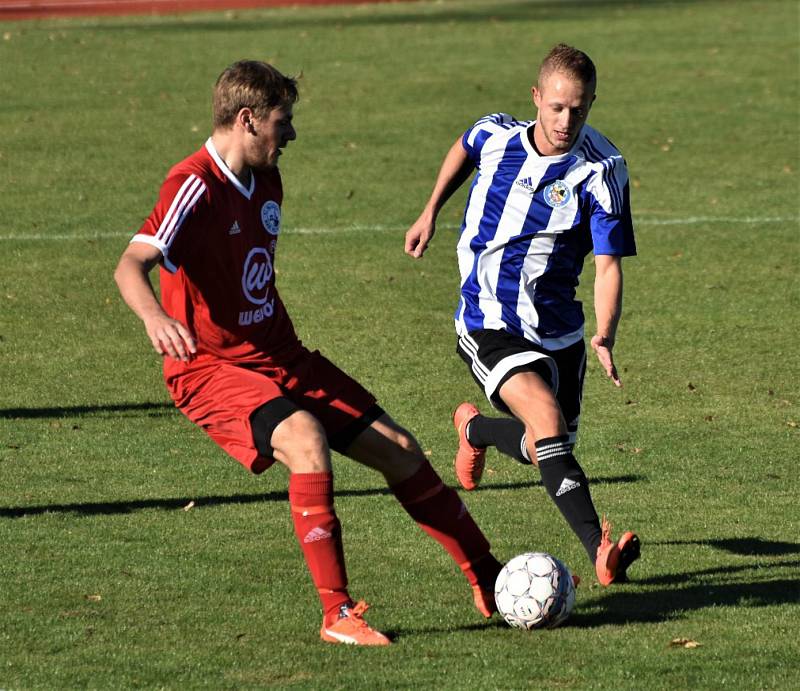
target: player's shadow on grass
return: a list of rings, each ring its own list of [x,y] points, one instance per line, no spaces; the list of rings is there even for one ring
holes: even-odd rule
[[[172,402],[147,402],[143,403],[129,403],[60,407],[20,408],[0,409],[0,419],[27,419],[50,418],[66,418],[97,414],[136,412],[144,412],[151,416],[168,414],[171,412],[177,415],[179,414]]]
[[[664,581],[665,587],[645,592],[631,590],[623,586],[614,586],[595,602],[582,602],[570,619],[569,625],[585,628],[636,623],[658,623],[681,619],[688,612],[714,607],[761,607],[800,603],[800,581],[793,579],[779,579],[767,580],[769,575],[761,575],[759,580],[730,582],[731,574],[738,572],[746,579],[744,572],[758,573],[756,565],[747,565],[739,567],[725,567],[669,577],[665,579],[659,578],[636,582],[637,585]],[[800,560],[771,563],[771,569],[800,567]],[[726,580],[692,583],[695,576],[707,577],[715,572]]]
[[[768,540],[760,537],[735,538],[700,540],[681,540],[652,542],[653,545],[688,545],[709,546],[738,555],[747,556],[777,556],[793,554],[800,554],[800,543]]]
[[[578,588],[578,605],[564,626],[585,629],[636,623],[648,624],[679,620],[688,612],[713,607],[761,607],[800,603],[800,581],[789,579],[767,580],[770,576],[764,575],[750,583],[745,581],[729,582],[733,576],[744,580],[749,572],[763,574],[754,563],[729,567],[725,566],[686,573],[637,580],[629,586],[613,586],[607,590],[590,590],[584,584]],[[446,627],[430,627],[398,629],[391,632],[398,637],[448,634],[457,631],[473,631],[508,628],[497,615],[489,622]],[[800,567],[800,560],[772,562],[771,569]],[[632,587],[659,585],[659,589],[643,592]],[[707,582],[707,578],[716,576],[727,579],[723,582]],[[598,598],[590,600],[594,593],[598,593]]]
[[[198,509],[231,504],[247,504],[269,502],[288,502],[288,492],[284,490],[276,490],[263,493],[144,499],[40,505],[36,506],[0,507],[0,518],[18,518],[53,513],[73,513],[85,516],[108,515],[122,515],[150,509],[172,511],[186,508],[190,502]],[[391,490],[387,487],[358,489],[344,489],[336,491],[336,497],[353,497],[391,495]],[[503,490],[528,487],[540,484],[535,482],[524,482],[484,486],[481,491]],[[595,480],[597,484],[635,481],[635,476],[622,476],[618,478],[603,478]]]

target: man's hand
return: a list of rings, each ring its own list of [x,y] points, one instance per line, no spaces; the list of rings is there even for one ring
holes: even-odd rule
[[[432,194],[421,215],[406,233],[405,240],[405,253],[414,258],[420,259],[434,236],[436,219],[444,204],[472,173],[475,167],[464,148],[460,136],[453,144],[445,157],[436,180]]]
[[[175,359],[188,362],[197,351],[195,340],[186,326],[180,322],[171,318],[165,314],[159,314],[145,319],[144,323],[147,334],[156,352],[162,355],[167,355]]]
[[[609,339],[599,335],[595,335],[591,340],[591,345],[607,375],[614,383],[618,387],[622,386],[614,363],[612,354],[613,344]]]
[[[149,273],[157,264],[162,257],[161,251],[153,245],[143,242],[132,242],[127,246],[118,263],[114,276],[124,300],[144,324],[148,336],[156,352],[187,363],[197,351],[195,339],[186,326],[180,322],[171,318],[164,310],[158,300],[149,281]]]
[[[405,253],[415,258],[421,258],[432,238],[435,232],[435,223],[429,219],[423,214],[411,227],[407,232],[405,236]]]

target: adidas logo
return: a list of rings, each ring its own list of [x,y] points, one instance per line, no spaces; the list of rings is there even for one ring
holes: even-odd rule
[[[532,194],[536,193],[536,188],[531,177],[527,177],[525,178],[516,180],[515,184],[527,190]]]
[[[303,541],[305,543],[310,543],[327,539],[329,539],[333,536],[330,532],[320,527],[315,527],[306,535]]]
[[[568,478],[564,478],[559,488],[556,493],[556,496],[559,497],[575,489],[580,486],[580,482],[572,480]]]
[[[239,222],[235,220],[228,232],[230,236],[231,235],[239,234],[241,231],[241,229],[238,223]]]

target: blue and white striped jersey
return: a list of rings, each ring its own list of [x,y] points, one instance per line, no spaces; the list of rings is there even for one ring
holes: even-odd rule
[[[526,135],[534,121],[519,121],[503,113],[483,117],[463,135],[462,145],[478,169],[469,193],[457,251],[461,280],[461,297],[455,316],[458,335],[480,329],[502,329],[556,351],[582,339],[584,318],[581,304],[574,295],[587,253],[627,256],[636,254],[630,207],[627,167],[619,151],[599,132],[585,124],[570,152],[557,156],[539,156]]]

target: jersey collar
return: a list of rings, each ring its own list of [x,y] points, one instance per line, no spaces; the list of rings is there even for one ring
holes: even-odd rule
[[[255,177],[251,172],[249,189],[244,186],[236,176],[228,167],[219,155],[214,146],[210,136],[205,143],[205,148],[222,172],[231,182],[238,191],[249,200],[253,195],[255,188]]]
[[[521,139],[523,146],[528,154],[536,158],[546,159],[555,162],[564,160],[573,154],[579,147],[585,136],[587,126],[583,126],[571,148],[563,154],[551,156],[544,156],[538,153],[529,140],[528,135],[528,130],[536,125],[536,121],[530,121]]]

